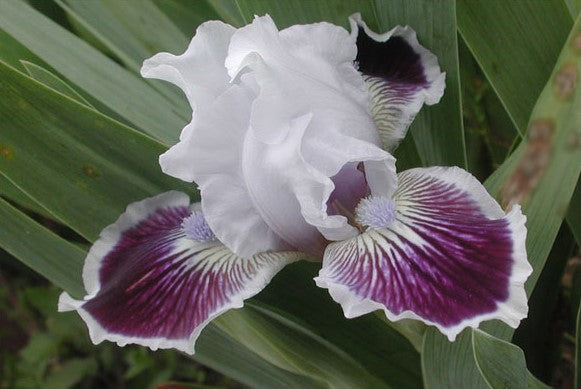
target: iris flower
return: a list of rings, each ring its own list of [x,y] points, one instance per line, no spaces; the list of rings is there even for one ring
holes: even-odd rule
[[[444,91],[445,74],[440,71],[436,57],[418,43],[414,30],[399,26],[384,34],[375,34],[356,14],[350,17],[351,32],[329,23],[297,25],[279,31],[269,16],[256,17],[252,23],[239,29],[214,20],[200,25],[187,50],[179,56],[161,52],[143,63],[142,75],[172,82],[183,90],[193,109],[192,121],[183,129],[179,142],[159,158],[163,172],[200,186],[201,203],[191,204],[187,195],[173,191],[132,204],[116,222],[104,230],[87,255],[83,276],[88,295],[80,302],[63,293],[59,305],[61,310],[77,310],[88,326],[94,343],[107,339],[122,344],[135,343],[155,348],[174,348],[193,354],[195,341],[206,323],[229,309],[242,307],[244,300],[257,294],[288,263],[308,257],[323,262],[315,284],[327,290],[349,318],[382,309],[390,320],[414,318],[435,326],[452,341],[464,327],[477,327],[484,320],[499,319],[514,327],[528,314],[524,283],[532,270],[527,261],[525,218],[517,204],[506,214],[475,178],[461,168],[416,168],[396,174],[395,160],[390,153],[398,145],[422,105],[438,103]]]

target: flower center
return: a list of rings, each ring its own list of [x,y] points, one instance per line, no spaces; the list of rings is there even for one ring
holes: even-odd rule
[[[188,239],[200,242],[207,242],[217,240],[214,234],[207,223],[203,214],[201,211],[192,211],[191,215],[184,219],[182,223],[182,229]]]
[[[394,201],[389,198],[381,196],[369,196],[360,201],[355,210],[355,219],[358,224],[363,227],[367,227],[371,229],[376,230],[387,228],[390,226],[395,218],[396,212],[396,206]]]

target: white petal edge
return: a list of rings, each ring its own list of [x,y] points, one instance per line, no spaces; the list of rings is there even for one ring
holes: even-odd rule
[[[177,56],[169,53],[159,53],[144,61],[141,70],[141,75],[146,78],[153,78],[167,81],[176,85],[185,93],[193,109],[203,104],[207,104],[228,88],[230,82],[224,63],[227,53],[230,40],[236,29],[229,25],[219,21],[208,21],[199,26],[186,51],[182,54]]]
[[[432,105],[438,103],[443,95],[445,87],[445,72],[441,72],[438,62],[437,57],[419,43],[416,32],[409,26],[397,26],[385,33],[381,34],[376,33],[370,30],[367,25],[362,19],[360,13],[356,13],[348,17],[352,31],[351,32],[352,36],[356,39],[358,31],[357,27],[361,26],[369,37],[379,42],[384,42],[393,36],[399,36],[406,40],[411,45],[415,52],[419,54],[422,62],[425,67],[427,81],[432,84],[428,90],[424,91],[426,105]]]
[[[190,199],[186,194],[175,191],[171,191],[130,204],[122,215],[112,224],[107,227],[101,232],[100,237],[91,248],[87,256],[83,270],[83,279],[87,294],[83,300],[77,300],[71,297],[66,291],[59,296],[58,312],[77,311],[88,327],[91,340],[94,344],[98,344],[105,340],[114,342],[121,346],[129,344],[137,344],[149,347],[153,350],[174,348],[193,355],[195,351],[195,342],[206,325],[215,318],[231,309],[241,308],[244,301],[260,292],[283,267],[290,263],[303,259],[313,259],[300,252],[272,252],[256,254],[255,258],[261,258],[275,265],[261,268],[257,275],[238,293],[230,297],[230,301],[211,314],[205,321],[198,325],[187,339],[170,339],[163,337],[133,337],[109,332],[98,323],[89,312],[81,307],[88,301],[95,297],[100,290],[99,273],[101,263],[105,256],[112,251],[124,232],[161,208],[187,206],[194,210],[200,210],[199,202],[190,206]],[[213,255],[226,256],[231,260],[237,260],[241,259],[217,241],[205,244],[209,247],[220,247]]]
[[[384,34],[378,34],[370,30],[359,13],[350,16],[349,21],[352,29],[351,34],[356,41],[359,32],[358,26],[362,27],[364,31],[369,37],[378,42],[385,42],[391,38],[398,36],[404,39],[420,57],[421,62],[424,69],[426,80],[431,87],[420,89],[408,103],[396,103],[385,106],[372,107],[373,114],[381,116],[376,118],[377,123],[384,147],[387,151],[393,151],[405,136],[413,120],[424,104],[431,105],[438,103],[444,94],[446,72],[441,72],[436,56],[418,43],[416,32],[409,26],[397,26]],[[365,78],[371,97],[376,93],[377,85],[384,85],[383,79],[369,76]]]
[[[512,257],[514,262],[509,280],[509,296],[506,301],[498,303],[495,311],[467,319],[451,327],[445,327],[437,323],[422,318],[409,309],[397,315],[390,311],[382,304],[367,298],[362,298],[356,295],[345,286],[324,275],[325,259],[318,277],[314,278],[316,285],[322,288],[328,289],[333,300],[340,304],[346,318],[354,318],[381,309],[389,320],[394,321],[405,319],[415,319],[436,327],[453,342],[461,331],[467,327],[476,328],[484,321],[498,319],[503,321],[513,328],[517,328],[521,320],[527,317],[528,311],[528,298],[523,286],[533,270],[527,259],[526,244],[527,229],[525,225],[526,217],[522,212],[519,205],[514,205],[506,215],[499,205],[484,189],[477,179],[467,172],[457,167],[448,168],[438,167],[412,169],[402,172],[407,174],[422,173],[435,177],[441,180],[464,188],[478,205],[488,219],[495,219],[505,217],[509,222],[510,235],[514,244]],[[329,244],[327,250],[337,245],[341,245],[346,241]],[[376,233],[372,231],[364,234]]]
[[[230,303],[223,306],[212,314],[202,323],[196,327],[188,339],[169,339],[161,337],[153,338],[132,337],[111,333],[102,327],[92,316],[89,312],[82,308],[82,305],[92,297],[87,295],[83,300],[75,300],[68,293],[64,292],[59,296],[58,308],[58,312],[77,311],[88,327],[90,339],[95,344],[99,344],[105,340],[115,342],[118,346],[123,347],[129,344],[135,344],[148,347],[154,351],[158,349],[176,349],[191,355],[195,353],[195,344],[197,339],[205,327],[213,320],[229,310],[242,308],[245,300],[254,296],[264,289],[276,274],[286,265],[301,259],[308,258],[304,254],[295,252],[282,252],[278,253],[263,253],[259,255],[276,257],[278,266],[269,269],[269,271],[260,277],[256,277],[251,283],[246,285],[242,292],[231,297]]]

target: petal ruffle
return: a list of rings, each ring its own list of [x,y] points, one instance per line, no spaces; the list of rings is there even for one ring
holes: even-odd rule
[[[240,72],[246,68],[252,69],[261,90],[253,107],[252,126],[259,139],[269,144],[285,138],[288,128],[283,125],[318,108],[335,109],[337,113],[346,108],[350,113],[362,115],[366,112],[368,101],[367,90],[363,79],[353,65],[357,50],[353,39],[344,28],[326,22],[304,25],[295,25],[279,32],[270,15],[254,18],[252,23],[237,30],[232,38],[225,64],[231,77],[235,79]],[[351,130],[358,132],[359,128]],[[368,123],[359,123],[363,126]]]
[[[258,156],[247,153],[248,144],[253,142],[248,129],[251,104],[255,95],[252,89],[242,84],[232,86],[210,105],[199,111],[189,126],[189,132],[183,135],[180,141],[160,157],[160,164],[164,172],[186,181],[195,181],[200,189],[202,200],[202,208],[207,221],[219,240],[240,256],[247,257],[259,252],[286,249],[290,247],[266,222],[251,193],[252,178],[248,180],[244,161],[246,153],[250,159]],[[268,193],[276,198],[281,195],[282,189],[275,185],[269,188]],[[283,203],[279,210],[289,208]]]
[[[516,205],[507,215],[473,176],[458,168],[409,169],[399,175],[399,186],[394,198],[396,205],[396,215],[392,225],[385,229],[367,231],[352,239],[329,245],[325,253],[322,269],[316,279],[317,285],[328,289],[333,299],[341,304],[346,317],[355,317],[382,308],[391,321],[407,318],[418,319],[435,326],[452,341],[465,327],[477,327],[483,320],[500,319],[515,328],[526,315],[528,309],[524,283],[533,270],[527,261],[525,245],[526,234],[525,217]]]
[[[327,214],[327,201],[335,188],[332,179],[347,163],[365,163],[369,187],[396,190],[395,165],[393,157],[379,147],[381,142],[375,125],[368,111],[368,93],[362,77],[353,65],[356,53],[355,41],[344,28],[325,23],[294,26],[279,32],[269,16],[255,18],[253,23],[238,30],[233,36],[226,63],[230,76],[236,79],[243,70],[256,81],[260,90],[253,104],[250,119],[251,134],[247,139],[243,165],[249,191],[267,224],[282,238],[295,247],[315,253],[322,240],[313,231],[314,226],[326,239],[335,240],[354,236],[356,231],[343,216]]]
[[[415,32],[408,26],[404,27],[398,26],[382,35],[372,32],[362,20],[360,14],[354,14],[349,18],[352,30],[352,34],[356,39],[358,52],[357,57],[359,71],[363,74],[371,96],[371,110],[375,121],[379,129],[384,146],[389,151],[395,149],[404,136],[415,116],[419,111],[424,103],[431,105],[437,103],[442,97],[445,86],[445,74],[440,71],[436,56],[419,44]]]
[[[107,339],[122,345],[134,343],[153,348],[174,348],[193,354],[195,340],[208,322],[229,309],[243,307],[243,301],[261,291],[277,272],[288,263],[299,259],[299,253],[262,253],[247,259],[236,256],[222,244],[212,238],[211,231],[202,231],[208,226],[194,222],[183,224],[193,212],[199,212],[199,205],[190,206],[188,196],[178,192],[169,192],[132,204],[116,222],[102,231],[100,239],[93,245],[86,259],[83,277],[88,294],[82,302],[74,300],[64,292],[59,302],[59,311],[77,310],[88,326],[91,338],[95,344]]]
[[[144,61],[141,71],[142,77],[164,80],[172,83],[179,87],[186,95],[193,109],[197,108],[201,105],[209,103],[227,89],[230,81],[224,63],[228,50],[230,40],[236,29],[231,26],[219,21],[208,21],[198,27],[196,33],[185,52],[178,56],[168,53],[159,53]]]

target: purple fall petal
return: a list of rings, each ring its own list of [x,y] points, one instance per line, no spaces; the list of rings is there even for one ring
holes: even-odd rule
[[[437,103],[443,95],[445,84],[445,73],[441,73],[436,57],[430,52],[419,44],[415,32],[408,26],[404,27],[398,26],[385,34],[378,34],[371,31],[363,21],[358,13],[350,17],[353,37],[355,37],[358,51],[356,61],[369,89],[371,100],[371,112],[380,132],[386,150],[393,150],[403,138],[409,126],[424,103],[431,105]]]
[[[399,175],[399,187],[394,197],[396,208],[395,221],[387,228],[376,230],[371,229],[352,239],[331,244],[326,250],[322,269],[315,281],[319,286],[328,288],[333,298],[342,304],[346,317],[354,317],[382,308],[391,320],[414,318],[436,326],[452,340],[466,326],[476,327],[481,321],[496,318],[514,327],[527,315],[527,304],[524,283],[532,270],[526,259],[525,244],[526,232],[525,219],[517,205],[506,215],[478,182],[469,173],[457,168],[411,169]]]
[[[175,348],[193,354],[195,340],[205,325],[212,319],[229,309],[242,307],[243,301],[259,292],[283,266],[299,257],[283,253],[262,253],[246,259],[237,256],[216,240],[203,220],[192,220],[202,217],[198,204],[190,206],[188,196],[177,192],[170,192],[132,204],[116,223],[105,229],[87,257],[84,272],[84,281],[89,293],[84,301],[74,301],[64,293],[59,304],[59,310],[76,309],[87,323],[94,343],[107,339],[121,344],[136,343],[155,348]]]

